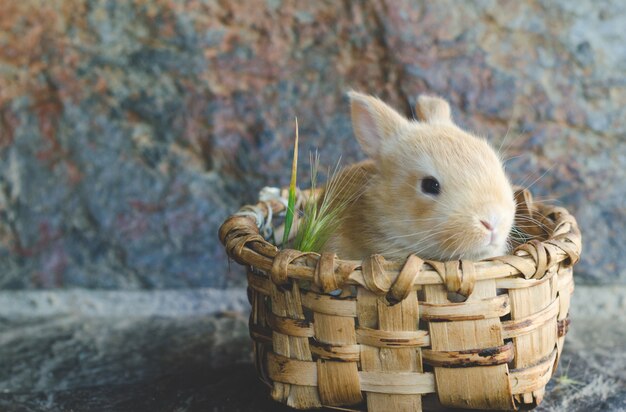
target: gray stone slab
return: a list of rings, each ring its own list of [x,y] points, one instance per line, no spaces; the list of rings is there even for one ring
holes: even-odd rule
[[[143,292],[66,291],[17,292],[0,292],[0,410],[7,411],[207,411],[272,411],[289,410],[269,400],[267,390],[257,378],[251,360],[244,289],[226,291],[205,289],[201,290]],[[538,410],[543,412],[626,411],[626,322],[624,318],[626,287],[594,287],[578,286],[571,312],[572,323],[559,369],[549,385],[549,392]]]

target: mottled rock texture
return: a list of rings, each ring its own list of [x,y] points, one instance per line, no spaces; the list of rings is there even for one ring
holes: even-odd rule
[[[451,101],[456,120],[507,149],[508,169],[515,183],[530,184],[537,195],[561,202],[575,213],[583,230],[585,251],[577,273],[579,282],[626,282],[626,266],[619,263],[626,238],[626,77],[626,48],[622,37],[626,21],[626,4],[622,1],[343,1],[339,2],[251,1],[172,1],[0,0],[0,288],[65,287],[131,288],[220,287],[242,285],[241,269],[234,264],[230,272],[215,233],[221,221],[243,203],[252,202],[261,186],[287,184],[294,115],[299,117],[303,156],[316,146],[327,164],[335,162],[340,151],[345,162],[363,158],[352,137],[345,91],[354,88],[377,94],[408,115],[419,92],[438,93]]]

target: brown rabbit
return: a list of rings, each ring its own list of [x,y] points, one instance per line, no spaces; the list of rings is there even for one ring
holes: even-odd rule
[[[354,199],[357,192],[361,195],[346,208],[338,227],[325,246],[325,250],[335,251],[342,259],[358,259],[377,253],[392,259],[402,259],[413,253],[425,259],[448,260],[464,258],[476,260],[505,253],[507,249],[507,239],[514,219],[515,205],[512,188],[505,174],[499,157],[486,141],[462,130],[453,123],[448,102],[438,97],[420,96],[416,108],[419,121],[406,119],[379,99],[353,91],[349,93],[354,133],[362,148],[371,159],[345,168],[338,177],[345,185],[337,196],[347,199]]]

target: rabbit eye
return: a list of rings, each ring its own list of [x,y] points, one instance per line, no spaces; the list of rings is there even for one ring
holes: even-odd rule
[[[437,195],[440,193],[441,189],[440,184],[437,179],[431,176],[429,176],[422,179],[421,188],[422,192],[427,193],[425,194]]]

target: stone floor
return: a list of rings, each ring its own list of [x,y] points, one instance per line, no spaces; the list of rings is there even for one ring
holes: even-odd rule
[[[0,411],[288,411],[269,400],[265,388],[257,379],[251,363],[245,313],[247,306],[244,290],[208,290],[149,292],[110,292],[78,291],[0,292]],[[626,321],[623,316],[626,308],[626,287],[592,287],[578,286],[571,312],[572,324],[558,373],[549,385],[551,390],[537,411],[626,411]]]

